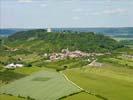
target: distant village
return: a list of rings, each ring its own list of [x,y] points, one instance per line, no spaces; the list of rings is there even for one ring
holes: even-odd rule
[[[68,48],[66,49],[62,49],[60,53],[54,53],[48,54],[46,53],[42,56],[49,58],[45,61],[54,62],[52,61],[57,61],[69,58],[76,58],[87,57],[91,56],[93,61],[92,62],[90,65],[98,66],[102,66],[100,65],[102,64],[96,63],[96,59],[93,57],[98,56],[105,55],[102,53],[89,53],[83,52],[79,50],[71,51],[70,52]],[[6,69],[11,69],[20,68],[24,66],[25,65],[17,63],[15,64],[16,63],[12,63],[5,66]],[[89,59],[86,60],[89,62],[91,62],[91,60]],[[22,61],[22,58],[21,59]]]
[[[54,53],[50,54],[49,59],[52,61],[60,60],[68,58],[75,58],[82,57],[89,56],[89,54],[78,50],[74,51],[70,51],[67,49],[62,49],[61,53]]]
[[[97,55],[95,56],[105,55],[101,53],[89,53],[83,52],[79,50],[71,51],[70,52],[68,48],[66,49],[62,49],[61,53],[54,53],[50,54],[49,58],[51,62],[52,61],[61,60],[68,58],[76,58],[85,57]]]

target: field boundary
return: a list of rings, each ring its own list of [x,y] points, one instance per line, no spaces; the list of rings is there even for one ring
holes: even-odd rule
[[[85,92],[83,91],[78,91],[80,92],[73,93],[66,96],[64,96],[60,98],[56,99],[59,100],[63,100],[61,99],[66,98],[80,93]]]
[[[102,96],[98,94],[92,93],[82,88],[72,81],[68,79],[68,78],[61,70],[60,72],[68,82],[69,82],[81,90],[81,92],[84,92],[90,95],[96,96],[98,98],[104,100],[109,100],[107,98]]]
[[[81,90],[85,90],[70,80],[68,78],[65,74],[61,72],[61,73],[68,82],[69,82]]]

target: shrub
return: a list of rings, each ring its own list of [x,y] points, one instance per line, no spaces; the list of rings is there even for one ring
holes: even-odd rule
[[[25,66],[29,67],[32,67],[32,64],[28,64]]]

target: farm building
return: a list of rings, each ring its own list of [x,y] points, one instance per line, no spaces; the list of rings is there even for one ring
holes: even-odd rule
[[[23,64],[16,64],[12,63],[7,65],[6,64],[5,68],[10,69],[15,68],[19,68],[23,67]]]

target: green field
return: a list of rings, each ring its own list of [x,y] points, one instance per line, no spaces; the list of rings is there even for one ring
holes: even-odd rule
[[[59,73],[52,71],[42,71],[37,73],[36,73],[32,75],[26,77],[15,81],[9,84],[5,85],[0,88],[0,93],[3,94],[1,93],[11,94],[15,96],[17,96],[19,95],[23,97],[28,97],[28,96],[35,99],[40,100],[54,100],[62,97],[65,96],[75,93],[79,92],[82,90],[80,89],[74,85],[67,81],[61,73]]]
[[[111,57],[106,57],[100,58],[100,61],[107,63],[113,64],[114,66],[119,67],[117,66],[121,67],[125,67],[128,68],[133,69],[133,58],[124,57],[120,55],[119,56]]]
[[[100,68],[93,68],[95,67],[86,68],[88,67],[80,69],[79,68],[75,69],[72,69],[64,71],[68,78],[75,83],[84,89],[91,92],[92,94],[96,94],[101,96],[109,100],[133,100],[133,94],[132,96],[133,90],[133,70],[125,68],[119,67],[121,68],[117,67],[109,66],[110,65]],[[67,100],[71,100],[71,99],[65,99]],[[76,99],[76,96],[75,99],[72,100],[77,100]],[[87,99],[89,100],[89,98]]]
[[[52,69],[48,69],[43,67],[44,68],[36,67],[22,67],[24,68],[20,68],[12,70],[6,70],[2,68],[0,71],[0,79],[1,83],[0,81],[0,87],[8,83],[9,85],[9,83],[21,78],[25,77],[32,74],[41,70],[50,70]],[[0,100],[25,100],[22,98],[20,98],[16,96],[12,96],[3,94],[1,95],[0,96]]]
[[[0,100],[27,100],[25,99],[14,96],[4,95],[0,95]]]
[[[38,71],[43,70],[47,70],[49,69],[42,67],[44,68],[36,67],[22,67],[24,68],[20,68],[12,70],[3,69],[3,67],[0,71],[0,86],[1,86],[8,83],[12,82],[16,80],[27,76]]]

